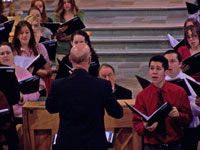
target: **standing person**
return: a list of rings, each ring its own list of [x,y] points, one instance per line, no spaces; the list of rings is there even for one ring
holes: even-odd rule
[[[90,47],[91,55],[91,65],[89,67],[89,71],[90,75],[97,77],[98,75],[98,70],[100,65],[99,64],[98,56],[92,46],[91,43],[89,36],[85,31],[80,30],[75,32],[74,32],[71,37],[71,42],[70,42],[72,47],[76,45],[81,43],[85,43]],[[59,66],[59,68],[57,74],[56,79],[69,76],[70,74],[69,70],[67,70],[65,65],[67,65],[72,68],[72,64],[69,60],[69,54],[67,54],[62,60]]]
[[[59,113],[60,118],[60,122],[57,140],[56,143],[56,150],[70,149],[79,150],[107,150],[107,143],[105,134],[104,119],[104,108],[110,116],[117,118],[121,118],[123,115],[123,110],[113,94],[110,82],[105,80],[90,76],[88,70],[91,61],[90,50],[86,43],[82,43],[75,46],[71,49],[69,57],[72,63],[74,69],[73,73],[69,77],[53,81],[51,90],[46,100],[46,109],[51,113]]]
[[[11,66],[15,68],[15,73],[18,81],[20,81],[26,79],[30,77],[32,77],[32,75],[29,71],[25,69],[15,65],[14,62],[14,58],[11,47],[10,45],[6,43],[2,43],[0,47],[0,53],[4,54],[5,55],[0,55],[1,64],[8,66]],[[17,104],[13,105],[14,114],[14,118],[15,124],[22,124],[22,108],[23,104],[27,101],[35,101],[39,99],[39,92],[36,92],[28,94],[22,94],[20,91],[20,99]]]
[[[7,100],[11,110],[12,119],[13,117],[13,111],[12,106],[18,103],[19,99],[20,101],[19,85],[16,77],[14,78],[10,78],[12,79],[7,80],[4,78],[0,78],[1,87],[0,85],[1,101],[4,97]],[[11,126],[7,129],[5,130],[1,130],[0,128],[0,137],[3,136],[5,137],[8,147],[8,150],[18,150],[18,138],[16,128],[13,122],[11,122]],[[0,66],[6,66],[2,64],[1,65],[2,59],[3,56],[8,55],[9,52],[6,52],[0,51]],[[0,150],[3,150],[3,145],[4,144],[0,143]],[[0,122],[2,123],[1,119]],[[1,103],[2,105],[2,100]],[[3,92],[3,96],[2,94]],[[0,139],[1,141],[1,137]]]
[[[31,7],[28,12],[28,15],[34,15],[38,17],[40,21],[40,24],[42,22],[42,18],[40,10],[38,7]],[[42,25],[40,29],[43,37],[50,40],[51,38],[52,40],[52,37],[53,33],[51,32],[52,31],[47,28],[43,26]]]
[[[67,21],[68,21],[76,16],[78,16],[83,22],[83,12],[79,10],[78,6],[76,5],[75,0],[59,0],[59,1],[55,10],[52,16],[53,22],[59,22],[63,23]],[[71,35],[67,35],[63,32],[67,29],[67,26],[65,26],[60,28],[59,28],[56,34],[56,37],[58,41],[57,44],[56,58],[60,59],[61,61],[64,56],[64,55],[69,53],[70,47],[70,45]],[[58,69],[58,65],[57,63],[57,67]]]
[[[111,65],[107,64],[102,64],[99,69],[99,77],[107,80],[111,82],[113,92],[117,99],[132,99],[132,92],[130,90],[115,83],[116,77],[114,68]]]
[[[185,150],[197,150],[198,142],[198,132],[197,127],[199,124],[200,107],[197,104],[196,106],[196,102],[200,100],[200,99],[196,94],[186,79],[188,79],[194,82],[196,81],[191,77],[187,75],[181,71],[181,64],[182,66],[181,58],[180,54],[177,51],[171,50],[164,52],[164,57],[168,60],[169,68],[169,72],[165,79],[167,80],[184,79],[185,83],[186,83],[189,90],[191,94],[188,98],[190,101],[190,105],[193,115],[193,119],[191,123],[190,124],[189,128],[185,128],[184,131],[184,136],[181,143],[182,143],[182,149]]]
[[[184,35],[185,43],[186,45],[179,48],[178,51],[180,54],[183,60],[184,60],[193,55],[200,52],[200,28],[197,26],[192,25],[192,26],[185,27],[184,30]],[[197,73],[191,76],[198,82],[200,82],[200,73]],[[183,65],[182,67],[182,71],[184,72],[188,70],[189,68],[188,64],[187,66]]]
[[[146,122],[143,121],[141,117],[136,114],[133,114],[133,123],[135,131],[140,135],[144,137],[144,150],[181,150],[181,146],[180,141],[183,135],[183,128],[188,127],[192,119],[192,114],[187,95],[183,88],[171,83],[165,81],[165,76],[167,73],[168,67],[168,63],[167,59],[163,56],[158,55],[151,58],[149,62],[149,74],[151,78],[152,83],[137,95],[136,100],[135,106],[139,111],[148,116],[150,116],[158,107],[159,102],[160,103],[168,102],[172,105],[172,109],[166,118],[158,122],[154,122],[150,127]]]
[[[53,22],[53,20],[49,17],[47,16],[45,3],[44,0],[32,0],[31,3],[31,7],[36,7],[40,9],[42,21],[41,22],[42,24],[48,22]]]
[[[25,17],[24,20],[25,20],[31,24],[34,34],[36,43],[45,42],[43,41],[48,41],[48,39],[42,36],[41,30],[40,21],[38,17],[34,15],[29,15]]]
[[[18,55],[32,58],[33,59],[39,54],[43,55],[47,63],[40,69],[36,72],[36,75],[42,78],[49,77],[51,76],[51,66],[49,57],[46,49],[43,44],[37,43],[36,43],[32,27],[27,21],[23,20],[18,23],[15,29],[15,31],[12,43],[14,48],[14,55]],[[45,96],[46,94],[46,88],[45,83],[43,79],[41,79],[40,82],[40,94],[41,96]]]
[[[0,23],[2,23],[9,20],[8,19],[7,17],[3,15],[4,7],[2,0],[0,0]]]

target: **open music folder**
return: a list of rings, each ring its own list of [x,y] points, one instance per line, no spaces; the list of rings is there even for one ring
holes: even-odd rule
[[[0,43],[3,42],[8,42],[9,35],[12,30],[13,24],[14,24],[14,20],[10,20],[6,21],[0,24],[0,36],[1,34],[0,39]]]
[[[200,52],[198,53],[197,53],[191,56],[184,60],[183,61],[183,65],[188,65],[191,67],[185,72],[183,72],[189,75],[193,75],[200,72]]]
[[[189,79],[187,79],[187,80],[196,94],[199,98],[200,96],[200,82],[199,84]]]
[[[81,20],[78,16],[75,16],[75,17],[68,21],[63,23],[57,22],[50,22],[44,23],[44,26],[50,29],[54,35],[55,35],[55,34],[57,31],[59,27],[68,26],[66,30],[64,31],[67,35],[71,35],[74,32],[78,30],[80,30],[84,28],[85,28],[85,26]]]
[[[40,43],[43,44],[47,50],[49,58],[51,59],[49,60],[55,60],[56,51],[57,47],[57,41],[55,40],[48,40],[50,41],[45,41]]]
[[[141,117],[142,117],[145,122],[149,122],[148,123],[149,126],[153,124],[154,122],[158,122],[162,119],[163,119],[167,117],[169,112],[172,110],[172,107],[170,103],[166,102],[162,105],[155,111],[149,116],[147,116],[139,111],[139,110],[125,102],[125,103],[132,112],[135,113]]]
[[[26,79],[19,81],[19,85],[20,91],[24,94],[28,94],[33,93],[39,91],[39,85],[40,79],[38,77],[34,76],[30,77]]]

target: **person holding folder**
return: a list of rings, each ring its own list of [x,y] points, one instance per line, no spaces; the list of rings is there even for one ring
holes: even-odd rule
[[[2,43],[0,47],[0,53],[5,55],[0,55],[0,58],[1,64],[8,66],[11,66],[15,68],[15,72],[18,82],[22,80],[26,79],[30,77],[32,77],[32,75],[29,71],[25,69],[15,65],[14,62],[14,56],[10,45],[6,43]],[[14,118],[15,124],[22,124],[22,108],[23,104],[27,101],[34,101],[38,100],[40,95],[39,92],[36,92],[28,94],[23,94],[21,91],[20,94],[20,99],[17,104],[13,105],[14,114]]]
[[[185,43],[186,45],[179,48],[178,51],[180,54],[182,58],[182,60],[184,60],[191,56],[192,56],[200,52],[200,29],[199,25],[194,24],[194,25],[185,26],[187,25],[185,23],[184,30],[184,35]],[[200,73],[195,73],[197,74],[191,75],[197,82],[200,82]],[[191,67],[188,65],[183,65],[182,67],[182,71],[185,72]]]
[[[182,143],[182,149],[185,150],[189,150],[187,149],[193,150],[197,150],[198,142],[198,130],[197,128],[199,124],[200,108],[197,104],[196,106],[196,102],[200,100],[199,96],[198,98],[197,96],[193,89],[186,79],[188,79],[194,82],[196,82],[193,78],[182,72],[181,69],[182,62],[180,54],[177,51],[173,50],[169,50],[164,53],[164,57],[168,60],[169,68],[169,72],[167,76],[164,78],[167,80],[184,79],[185,82],[191,94],[192,95],[188,95],[188,99],[190,100],[190,104],[193,115],[193,119],[191,123],[190,124],[189,128],[185,128],[184,131],[184,136],[181,143]]]
[[[36,7],[40,9],[41,15],[41,19],[42,17],[41,23],[52,22],[54,21],[49,17],[47,16],[45,2],[44,0],[32,0],[31,3],[31,7]]]
[[[13,51],[14,55],[24,56],[33,59],[40,54],[45,58],[46,62],[46,64],[40,69],[35,74],[41,78],[50,77],[52,72],[51,73],[51,69],[50,65],[51,65],[49,57],[46,49],[43,44],[39,43],[36,43],[33,30],[32,31],[32,26],[27,21],[23,20],[16,25],[15,31],[12,43],[14,48]],[[40,86],[40,95],[45,96],[46,96],[46,88],[45,83],[43,79],[41,79]]]
[[[88,72],[88,70],[91,60],[91,55],[89,46],[85,43],[81,43],[76,45],[71,49],[70,53],[69,58],[72,63],[74,69],[73,74],[65,78],[60,79],[52,81],[52,86],[49,94],[46,100],[46,108],[48,112],[53,113],[59,113],[60,119],[58,134],[56,142],[56,150],[62,150],[66,149],[75,150],[107,150],[107,142],[105,133],[104,120],[104,116],[105,110],[111,116],[115,118],[121,118],[123,115],[123,109],[117,101],[112,91],[110,82],[102,79],[91,76]]]
[[[83,12],[79,10],[78,6],[76,5],[75,0],[59,0],[56,8],[53,14],[52,15],[53,22],[58,22],[63,23],[70,20],[76,16],[78,16],[81,20],[83,23]],[[56,37],[58,41],[57,44],[56,59],[57,61],[57,57],[60,61],[67,53],[68,55],[71,47],[70,46],[71,35],[67,35],[63,32],[67,29],[67,26],[62,26],[64,27],[61,27],[57,30]],[[57,69],[58,67],[58,62],[56,61]]]
[[[192,114],[187,95],[183,88],[171,83],[165,81],[165,77],[168,71],[168,61],[164,56],[158,55],[151,58],[149,62],[149,74],[151,78],[152,83],[139,93],[136,98],[136,102],[134,107],[144,114],[149,116],[163,104],[167,101],[172,106],[172,110],[171,110],[166,118],[162,118],[159,122],[154,122],[151,126],[146,122],[144,122],[140,116],[134,113],[133,116],[133,125],[135,130],[140,136],[144,136],[144,150],[181,150],[181,146],[180,141],[183,135],[183,128],[188,127],[192,119]]]

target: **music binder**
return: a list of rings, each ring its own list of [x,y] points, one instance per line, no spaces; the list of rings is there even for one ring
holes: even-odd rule
[[[189,14],[194,14],[198,12],[199,8],[199,6],[195,4],[188,2],[186,2],[186,4],[187,10]]]
[[[197,53],[191,56],[184,60],[183,61],[183,65],[189,65],[190,66],[188,70],[185,72],[183,72],[189,75],[193,75],[200,72],[200,66],[199,68],[200,64],[200,52],[198,53]]]
[[[51,59],[49,60],[55,60],[56,51],[57,47],[57,41],[53,40],[48,40],[50,41],[41,42],[41,44],[43,44],[47,50],[49,58]]]
[[[19,85],[20,91],[24,94],[28,94],[33,93],[39,91],[39,85],[40,79],[38,77],[34,76],[30,77],[26,79],[19,81]]]
[[[172,35],[168,34],[167,35],[168,39],[172,48],[177,51],[178,51],[179,47],[184,46],[185,45],[184,40],[183,38],[180,42],[175,39]]]
[[[186,79],[189,83],[194,91],[199,98],[200,96],[200,84],[197,83],[187,78]]]
[[[143,89],[150,85],[152,83],[150,81],[137,75],[136,76],[135,74],[136,78],[142,87]]]
[[[0,24],[0,36],[1,34],[0,38],[0,42],[8,42],[9,34],[12,30],[13,24],[14,24],[14,20],[9,20],[7,21],[6,21]]]
[[[67,35],[71,35],[74,32],[78,30],[80,30],[84,28],[85,28],[85,26],[81,20],[78,16],[75,16],[75,17],[68,21],[63,23],[55,22],[50,22],[44,23],[44,26],[50,29],[54,35],[55,35],[55,34],[57,31],[59,27],[68,26],[68,28],[64,31]]]
[[[43,55],[39,54],[38,56],[34,58],[32,62],[27,66],[26,67],[27,71],[30,67],[34,67],[33,73],[31,74],[36,74],[36,72],[46,64],[46,60],[44,59]]]
[[[172,109],[172,107],[170,103],[168,102],[166,102],[162,105],[155,111],[149,116],[147,116],[139,111],[139,110],[125,102],[125,103],[132,112],[135,113],[141,117],[142,117],[142,119],[146,122],[148,122],[148,125],[151,126],[154,122],[158,122],[162,119],[165,119],[168,115],[168,114]]]

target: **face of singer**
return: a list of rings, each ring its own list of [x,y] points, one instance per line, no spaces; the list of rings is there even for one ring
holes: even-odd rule
[[[65,11],[71,11],[71,4],[70,0],[63,0],[63,2],[64,6],[63,6]]]
[[[38,17],[41,22],[42,19],[41,14],[39,10],[34,9],[30,11],[29,15],[34,15]]]
[[[35,32],[39,31],[39,24],[35,19],[32,23],[31,21],[31,25],[34,33],[37,33]]]
[[[199,44],[199,38],[198,33],[194,33],[190,30],[188,30],[187,37],[186,37],[188,42],[192,49],[193,48],[194,48],[198,46]]]
[[[179,74],[181,65],[182,65],[181,61],[180,63],[177,57],[177,54],[175,53],[168,53],[170,54],[165,54],[164,56],[168,61],[169,68],[168,69],[168,75],[173,78],[174,77],[175,77]]]
[[[34,5],[38,8],[39,8],[42,14],[43,11],[43,5],[42,1],[36,1]]]
[[[157,87],[161,88],[163,85],[165,81],[165,79],[166,71],[165,71],[163,66],[161,62],[153,61],[150,63],[149,70],[149,75],[151,78],[153,84]]]
[[[111,68],[105,66],[101,67],[101,69],[99,71],[99,77],[102,78],[111,82],[112,87],[114,87],[115,80],[116,78],[115,74]]]
[[[71,41],[71,43],[72,47],[78,44],[82,43],[86,43],[85,38],[84,36],[80,35],[76,34],[78,35],[75,35],[73,41]]]
[[[29,44],[30,38],[31,38],[31,34],[29,28],[26,26],[22,26],[21,31],[19,33],[18,38],[21,44],[21,45],[25,45]]]
[[[13,65],[13,56],[14,58],[12,51],[10,47],[6,45],[2,45],[1,47],[0,45],[0,62],[1,64],[10,66]]]

